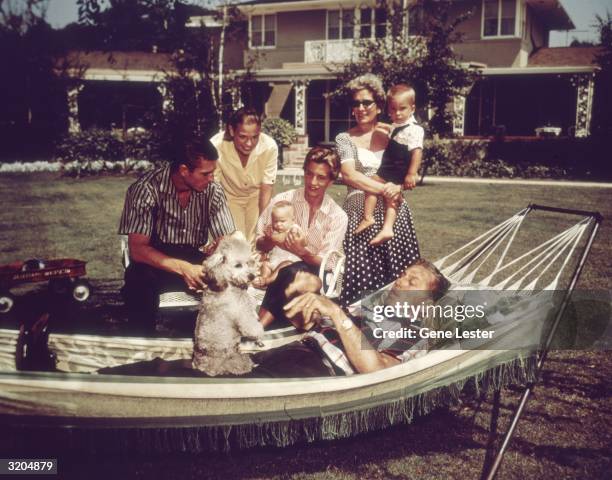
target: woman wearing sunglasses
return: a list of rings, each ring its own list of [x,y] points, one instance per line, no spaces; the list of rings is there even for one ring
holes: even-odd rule
[[[344,182],[348,187],[347,196],[343,206],[349,221],[344,243],[346,258],[345,272],[341,301],[345,306],[360,299],[366,294],[377,290],[400,276],[403,271],[420,257],[418,244],[409,207],[401,195],[401,186],[392,183],[382,184],[370,178],[377,171],[389,139],[390,126],[377,121],[385,102],[385,94],[381,80],[373,74],[366,74],[352,80],[345,86],[351,95],[350,102],[352,115],[356,123],[354,127],[336,136],[336,144],[341,160],[341,171]],[[394,227],[394,235],[392,239],[378,246],[370,245],[370,241],[382,226],[384,218],[384,203],[379,199],[374,213],[375,225],[367,231],[357,235],[353,234],[363,217],[365,195],[364,191],[399,202],[397,210],[398,214]]]

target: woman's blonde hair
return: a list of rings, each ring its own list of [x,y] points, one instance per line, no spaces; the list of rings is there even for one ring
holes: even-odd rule
[[[386,96],[381,79],[377,76],[371,73],[367,73],[353,79],[346,84],[346,88],[350,93],[351,96],[355,95],[358,91],[366,89],[371,92],[374,100],[380,108],[384,107]]]

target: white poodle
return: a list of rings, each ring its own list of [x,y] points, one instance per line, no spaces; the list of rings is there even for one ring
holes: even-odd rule
[[[251,246],[240,232],[236,232],[231,235],[222,238],[214,252],[203,264],[207,288],[203,294],[196,325],[194,339],[194,349],[192,362],[193,368],[200,370],[211,376],[226,374],[244,374],[250,372],[254,365],[248,355],[240,353],[239,346],[242,337],[259,340],[263,337],[263,328],[258,319],[255,300],[247,292],[248,283],[255,278],[258,271],[256,262],[251,255]]]

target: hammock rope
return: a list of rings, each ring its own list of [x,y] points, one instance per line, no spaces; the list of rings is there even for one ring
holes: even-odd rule
[[[511,290],[534,291],[545,274],[562,258],[562,262],[555,275],[554,280],[544,287],[545,290],[555,289],[562,275],[577,249],[584,234],[591,225],[592,218],[584,218],[574,225],[512,260],[507,261],[510,249],[513,244],[530,208],[526,208],[472,241],[434,263],[442,273],[458,286],[476,284],[484,288],[489,287],[495,290]],[[495,265],[488,274],[482,272],[490,259],[501,250]],[[504,278],[500,278],[501,272],[508,272],[512,266],[517,269]],[[448,266],[444,265],[457,257],[461,257]],[[484,278],[476,280],[478,274],[483,274]]]
[[[506,243],[506,248],[503,253],[502,256],[506,254],[522,222],[523,217],[512,225],[502,233],[500,235],[497,241],[494,240],[487,249],[483,249],[483,253],[474,257],[473,262],[488,250],[488,252],[477,266],[472,271],[469,275],[463,277],[463,275],[458,275],[461,279],[461,283],[472,283],[476,275],[487,261],[497,250],[500,247],[504,244],[504,240],[510,235],[510,239]],[[467,271],[470,264],[466,264],[462,272]]]
[[[515,227],[517,223],[521,223],[521,215],[527,208],[493,228],[477,237],[475,239],[434,263],[444,274],[452,280],[459,270],[470,263],[473,257],[480,254],[482,250],[494,244],[494,239]],[[465,250],[480,241],[480,243],[452,265],[443,269],[442,267],[450,257],[451,259],[460,252]]]
[[[562,238],[561,238],[546,250],[542,251],[539,255],[534,257],[530,260],[516,272],[510,276],[504,281],[504,288],[510,290],[520,290],[520,287],[530,275],[537,271],[541,274],[549,268],[554,261],[565,248],[568,243],[572,240],[576,232],[575,227],[570,230],[566,231]],[[507,284],[525,270],[528,271],[507,287],[505,285]],[[552,256],[554,260],[548,261]],[[539,276],[535,278],[537,280]],[[540,269],[543,265],[544,267]]]
[[[555,278],[544,290],[554,290],[556,289],[562,274],[565,270],[569,263],[571,256],[567,255],[564,261]],[[588,224],[585,224],[580,234],[575,237],[574,243],[572,247],[572,251],[576,250],[580,241],[587,230]]]

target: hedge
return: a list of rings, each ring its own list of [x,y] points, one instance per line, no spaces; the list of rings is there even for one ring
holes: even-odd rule
[[[603,139],[598,137],[591,137],[582,139],[567,138],[555,139],[484,139],[474,140],[456,139],[426,140],[424,147],[422,174],[431,175],[506,178],[520,177],[525,178],[588,178],[600,180],[612,179],[612,172],[603,145]]]
[[[151,131],[143,131],[130,133],[123,138],[123,134],[96,128],[65,135],[56,146],[54,159],[62,164],[62,172],[67,175],[78,176],[89,174],[112,173],[123,173],[134,170],[141,171],[154,166],[162,161],[160,142]]]
[[[603,180],[612,180],[612,170],[603,136],[593,136],[584,139],[566,138],[536,139],[529,138],[449,139],[426,140],[424,148],[422,174],[429,175],[504,178],[573,178]],[[56,147],[55,159],[63,165],[62,172],[71,175],[96,174],[107,172],[121,172],[144,169],[168,159],[163,153],[160,139],[153,133],[148,131],[132,133],[125,137],[107,130],[91,129],[63,137]]]

